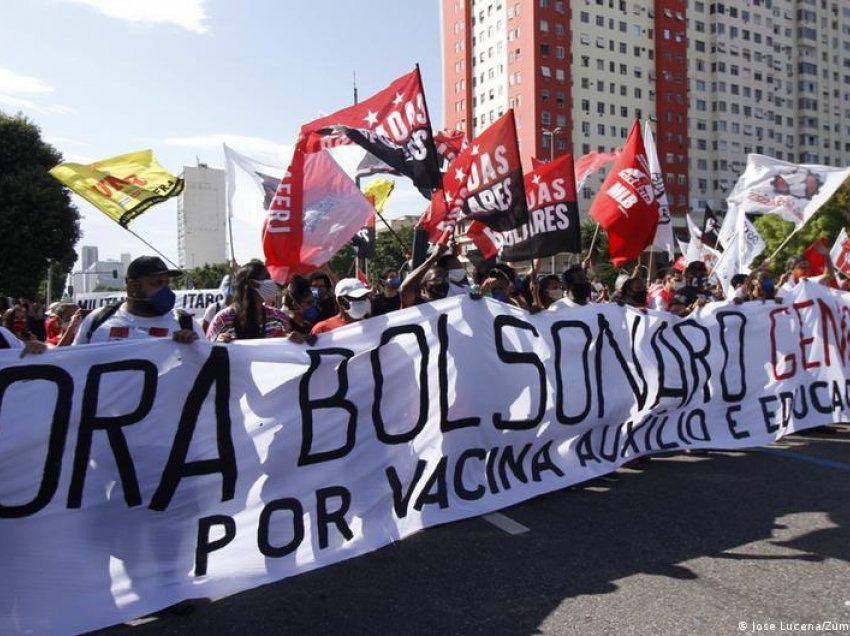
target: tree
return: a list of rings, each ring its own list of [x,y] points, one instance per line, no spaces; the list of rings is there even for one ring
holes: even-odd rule
[[[387,231],[377,233],[375,255],[370,264],[370,272],[376,280],[381,271],[387,268],[400,268],[409,259],[413,243],[414,225],[405,225],[396,230],[396,236]]]
[[[588,217],[581,225],[581,237],[582,253],[585,258],[589,255],[591,257],[592,267],[597,276],[611,289],[620,271],[610,262],[607,233],[600,227],[594,243],[593,238],[597,231],[597,223]],[[593,244],[593,252],[590,253],[591,244]]]
[[[818,238],[825,237],[830,244],[834,241],[840,230],[848,224],[848,214],[850,214],[850,182],[845,182],[836,192],[782,248],[773,258],[769,266],[774,275],[780,275],[785,269],[786,260],[791,256],[800,254]],[[754,220],[754,225],[764,241],[766,246],[760,262],[773,255],[794,230],[794,224],[784,220],[776,214],[765,214]]]
[[[13,117],[0,112],[0,235],[4,240],[4,246],[0,253],[0,294],[15,296],[35,296],[51,262],[57,264],[58,271],[54,270],[54,278],[63,279],[72,270],[76,257],[74,246],[80,238],[79,213],[73,205],[67,190],[48,173],[49,169],[62,162],[62,154],[42,140],[39,128],[21,115]]]
[[[187,280],[191,280],[192,284],[195,289],[218,289],[224,276],[231,274],[231,264],[226,263],[206,264],[189,271],[186,276],[180,279],[183,285],[187,284]]]

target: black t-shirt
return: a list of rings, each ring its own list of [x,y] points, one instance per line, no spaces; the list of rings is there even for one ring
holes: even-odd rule
[[[688,285],[673,293],[671,305],[684,305],[685,307],[689,306],[700,299],[705,299],[708,303],[713,300],[711,293],[707,290]]]
[[[373,297],[371,305],[371,315],[374,316],[382,315],[400,309],[401,304],[401,295],[397,294],[391,297],[388,297],[381,293]]]

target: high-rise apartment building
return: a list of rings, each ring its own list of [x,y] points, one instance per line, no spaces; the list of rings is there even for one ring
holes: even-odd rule
[[[546,159],[571,151],[576,158],[593,150],[611,151],[622,146],[634,119],[654,121],[655,137],[673,213],[702,209],[706,203],[721,210],[751,151],[794,162],[850,166],[850,4],[844,0],[755,0],[718,2],[689,0],[442,0],[445,126],[476,136],[509,108],[514,108],[522,156]],[[584,213],[602,177],[589,179],[578,198]]]
[[[180,268],[193,269],[208,264],[215,264],[229,261],[226,250],[227,225],[225,195],[225,173],[223,169],[211,168],[203,164],[196,167],[184,167],[185,190],[178,200],[178,257]]]

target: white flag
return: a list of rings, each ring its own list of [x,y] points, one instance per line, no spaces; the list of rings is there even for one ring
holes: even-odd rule
[[[658,203],[659,218],[652,246],[659,250],[666,251],[671,262],[674,257],[673,253],[674,247],[671,216],[662,173],[652,130],[649,122],[646,121],[644,131],[644,144],[650,171],[650,176],[655,197]]]
[[[749,273],[749,266],[755,258],[765,249],[766,245],[754,226],[740,207],[731,203],[718,234],[720,244],[727,250],[732,250],[731,266],[736,269],[735,273]]]
[[[843,227],[838,235],[830,252],[830,257],[836,270],[840,271],[845,276],[850,277],[850,242],[846,231]]]
[[[229,217],[238,219],[258,228],[262,228],[270,202],[285,171],[284,166],[273,166],[263,163],[241,154],[224,144],[226,179],[226,187]]]
[[[730,207],[735,204],[744,212],[755,212],[774,213],[791,222],[799,229],[822,205],[828,201],[850,174],[850,168],[837,168],[823,165],[793,164],[760,154],[750,154],[744,171],[727,200]]]

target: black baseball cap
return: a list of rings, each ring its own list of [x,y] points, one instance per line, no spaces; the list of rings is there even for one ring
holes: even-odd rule
[[[169,269],[161,258],[154,256],[140,256],[132,261],[127,268],[126,277],[129,281],[149,276],[165,274],[171,277],[175,277],[183,275],[183,271],[178,269]]]

